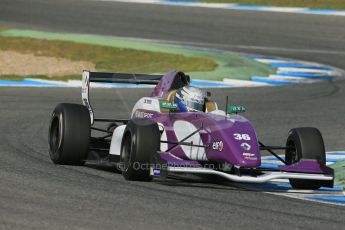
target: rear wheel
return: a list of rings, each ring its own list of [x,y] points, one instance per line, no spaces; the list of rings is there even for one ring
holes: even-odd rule
[[[150,174],[150,167],[152,156],[159,150],[160,146],[160,134],[159,129],[157,123],[144,119],[134,119],[129,121],[125,129],[122,141],[121,148],[121,153],[122,173],[125,179],[129,180],[148,181],[152,179],[152,177]]]
[[[52,115],[48,138],[49,140],[49,151],[51,160],[57,164],[79,165],[83,164],[87,154],[90,140],[90,129],[91,124],[89,112],[84,105],[63,103],[57,105]]]
[[[289,135],[287,139],[286,145],[288,148],[285,153],[285,159],[288,164],[294,164],[298,162],[302,159],[306,159],[317,160],[320,165],[326,165],[326,159],[324,143],[322,136],[319,130],[315,128],[305,127],[303,128],[297,128],[290,130]],[[317,189],[321,187],[325,182],[316,180],[296,179],[289,179],[292,187],[296,189]]]

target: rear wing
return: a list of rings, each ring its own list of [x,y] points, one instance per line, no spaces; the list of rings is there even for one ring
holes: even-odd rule
[[[83,71],[82,78],[82,101],[83,105],[87,107],[89,111],[91,120],[91,124],[93,124],[95,119],[94,114],[89,98],[89,92],[90,82],[105,83],[118,83],[141,84],[150,84],[155,85],[159,83],[163,75],[158,75],[138,74],[116,73],[91,72],[87,71]]]

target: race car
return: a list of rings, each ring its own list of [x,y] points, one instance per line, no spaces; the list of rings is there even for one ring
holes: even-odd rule
[[[49,131],[49,151],[51,160],[56,164],[81,165],[88,163],[114,166],[121,171],[125,179],[130,180],[149,181],[156,177],[164,178],[178,174],[214,175],[229,181],[259,183],[267,182],[279,179],[289,179],[291,186],[296,189],[317,189],[321,187],[333,187],[334,173],[332,169],[326,166],[324,141],[319,129],[308,127],[290,129],[285,146],[267,146],[259,141],[253,126],[250,121],[240,114],[246,111],[244,106],[230,106],[227,99],[225,110],[220,109],[209,93],[191,85],[190,77],[181,71],[171,71],[164,75],[129,74],[117,73],[106,73],[83,71],[82,78],[82,104],[72,104],[66,103],[58,104],[52,113]],[[105,118],[96,118],[89,98],[90,82],[94,84],[115,83],[144,84],[153,84],[154,88],[150,95],[139,99],[134,106],[129,119]],[[273,168],[268,168],[261,164],[261,151],[266,151],[274,156],[284,164]],[[275,150],[285,151],[285,158],[279,156]]]

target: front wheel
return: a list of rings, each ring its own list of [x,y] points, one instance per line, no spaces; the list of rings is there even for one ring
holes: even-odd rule
[[[149,120],[143,119],[134,119],[129,121],[125,129],[121,145],[121,155],[120,157],[122,165],[122,173],[125,179],[130,180],[149,181],[153,178],[150,174],[151,161],[153,154],[156,154],[160,147],[160,134],[159,129],[157,123]]]
[[[285,153],[285,159],[288,164],[294,164],[298,162],[302,159],[307,159],[316,160],[321,165],[326,165],[326,159],[324,143],[322,136],[319,130],[315,128],[304,127],[302,128],[297,128],[290,130],[288,138],[286,143],[287,149]],[[317,180],[295,179],[289,179],[291,186],[295,189],[318,189],[326,182]]]

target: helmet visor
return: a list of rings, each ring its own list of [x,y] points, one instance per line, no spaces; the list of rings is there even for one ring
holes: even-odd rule
[[[200,101],[196,100],[187,100],[189,101],[185,101],[185,104],[187,108],[195,111],[203,111],[204,103]]]

